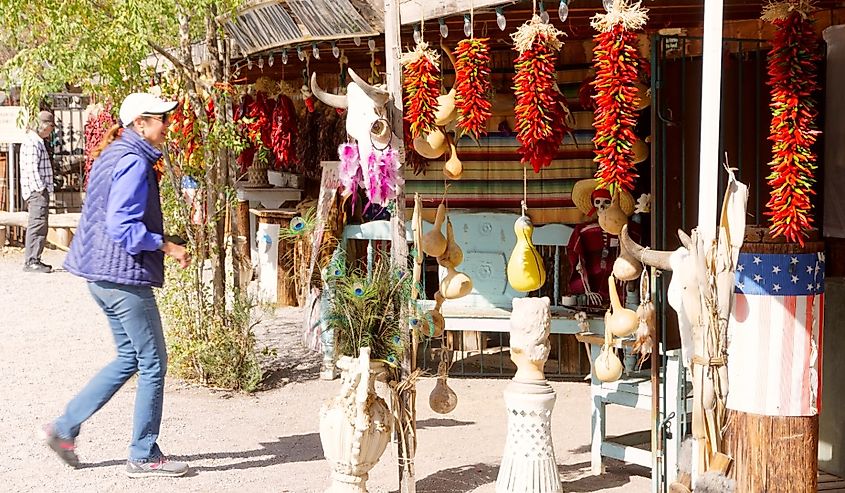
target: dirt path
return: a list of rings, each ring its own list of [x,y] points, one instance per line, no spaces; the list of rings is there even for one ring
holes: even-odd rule
[[[276,388],[250,396],[211,391],[168,379],[160,444],[165,452],[191,463],[193,470],[188,478],[131,480],[123,475],[134,397],[134,379],[84,426],[77,445],[85,468],[76,471],[66,467],[39,441],[38,428],[61,412],[64,405],[96,371],[114,357],[113,344],[104,317],[89,296],[83,281],[65,272],[44,275],[23,273],[21,250],[8,249],[0,253],[0,432],[4,442],[0,456],[1,491],[15,492],[147,492],[154,491],[203,492],[322,492],[328,485],[328,465],[322,458],[317,419],[318,407],[337,389],[338,383],[317,380],[318,359],[299,347],[295,310],[258,326],[257,337],[278,347]],[[417,460],[417,492],[492,492],[507,428],[501,394],[508,381],[483,379],[449,380],[459,397],[459,407],[449,416],[436,415],[428,408],[427,397],[435,382],[426,378],[418,387],[419,446]],[[589,387],[582,383],[553,383],[558,398],[553,419],[555,449],[566,492],[612,491],[634,493],[650,491],[649,470],[612,461],[605,476],[589,476]],[[372,493],[394,492],[398,487],[395,447],[391,446],[370,475],[369,488]],[[648,428],[648,414],[610,407],[608,433],[618,434]],[[64,254],[49,250],[44,261],[61,266]]]

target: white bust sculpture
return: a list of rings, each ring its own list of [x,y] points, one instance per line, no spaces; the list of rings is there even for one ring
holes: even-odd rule
[[[510,357],[517,367],[517,371],[514,377],[515,380],[545,380],[544,371],[544,366],[549,354],[550,347],[548,339],[550,332],[550,301],[548,297],[541,298],[513,298],[513,308],[510,320],[511,329],[510,338]]]

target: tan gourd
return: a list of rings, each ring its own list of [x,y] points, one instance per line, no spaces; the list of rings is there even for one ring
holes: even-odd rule
[[[447,364],[442,361],[439,365],[437,382],[429,397],[429,403],[432,410],[437,413],[442,414],[447,414],[451,412],[456,408],[458,400],[456,393],[447,385]]]
[[[447,248],[443,255],[437,259],[439,264],[445,268],[455,268],[463,262],[463,252],[459,245],[455,241],[453,227],[451,221],[447,218],[446,228]]]
[[[446,237],[442,234],[441,229],[442,225],[445,220],[447,211],[444,203],[441,203],[438,207],[435,218],[433,229],[422,236],[422,249],[425,254],[434,257],[438,257],[442,256],[448,246]]]
[[[617,191],[614,195],[610,206],[603,212],[600,211],[598,221],[601,228],[608,233],[617,236],[621,233],[622,228],[627,224],[627,216],[620,205],[620,195]]]
[[[449,146],[448,145],[446,134],[442,130],[438,128],[424,136],[420,136],[413,140],[413,144],[414,150],[426,159],[437,159],[444,155]]]
[[[643,270],[642,263],[635,259],[631,253],[625,248],[625,244],[620,241],[620,254],[615,261],[613,267],[613,276],[622,281],[632,281],[638,278],[641,274]]]
[[[602,347],[599,354],[594,363],[594,371],[597,378],[603,382],[612,382],[617,380],[621,377],[623,370],[623,366],[612,346],[612,338],[610,332],[605,330],[605,343]],[[609,315],[606,315],[606,325]]]
[[[435,124],[442,127],[447,125],[456,119],[458,115],[456,104],[456,90],[454,87],[446,94],[437,97],[438,105],[435,114]],[[441,40],[440,47],[449,59],[453,68],[456,66],[456,59],[451,49]]]
[[[428,311],[428,315],[431,319],[430,336],[434,338],[440,337],[443,333],[445,329],[445,320],[440,312],[442,305],[445,299],[439,291],[435,293],[435,301],[436,303],[434,309]]]
[[[445,126],[447,125],[457,118],[457,112],[455,100],[456,96],[456,91],[454,86],[448,93],[437,97],[438,106],[435,115],[435,125],[440,126]]]
[[[638,327],[639,320],[635,311],[625,308],[621,304],[616,286],[615,278],[612,274],[608,280],[609,288],[609,292],[611,304],[606,317],[606,331],[617,337],[626,337],[634,333]]]
[[[448,179],[457,180],[461,179],[463,170],[462,163],[458,157],[456,148],[453,139],[447,137],[450,152],[450,156],[444,165],[443,172]]]
[[[463,297],[467,295],[472,291],[473,285],[472,280],[464,273],[456,271],[454,267],[446,267],[447,274],[440,283],[439,290],[446,299],[455,299]]]

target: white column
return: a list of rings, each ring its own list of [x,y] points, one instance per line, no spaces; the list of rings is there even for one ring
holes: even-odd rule
[[[721,157],[719,151],[722,62],[723,0],[705,0],[702,87],[702,97],[700,145],[698,229],[706,245],[715,237],[717,214],[718,178]]]

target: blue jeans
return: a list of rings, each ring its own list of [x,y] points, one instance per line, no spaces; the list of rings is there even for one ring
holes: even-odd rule
[[[100,371],[67,406],[65,414],[53,423],[54,432],[64,439],[75,439],[79,434],[81,424],[107,403],[132,375],[139,373],[136,395],[132,439],[129,448],[129,460],[139,462],[154,461],[162,455],[157,443],[162,415],[164,383],[167,365],[167,356],[161,321],[155,298],[151,287],[131,286],[101,281],[88,283],[89,289],[95,300],[105,313],[114,336],[117,352],[117,358]]]

